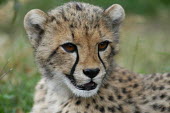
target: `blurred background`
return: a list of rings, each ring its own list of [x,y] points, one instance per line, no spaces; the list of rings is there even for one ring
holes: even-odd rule
[[[40,74],[39,74],[35,65],[33,55],[33,51],[30,45],[23,27],[23,19],[25,14],[30,10],[36,8],[42,9],[43,11],[47,11],[71,0],[0,0],[0,113],[28,113],[30,110],[33,103],[33,96],[34,88],[37,82],[40,78]],[[115,3],[119,3],[125,8],[126,14],[126,19],[122,25],[121,29],[120,48],[120,53],[116,56],[117,62],[120,66],[125,67],[137,73],[142,73],[144,74],[160,72],[161,73],[166,72],[170,72],[170,6],[170,0],[80,0],[78,1],[86,2],[106,8]]]

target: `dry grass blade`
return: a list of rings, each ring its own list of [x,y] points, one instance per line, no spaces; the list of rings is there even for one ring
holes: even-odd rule
[[[6,75],[13,70],[12,68],[10,69],[6,72],[1,75],[0,78],[1,79]]]
[[[10,61],[10,59],[8,59],[6,63],[3,67],[1,71],[0,72],[0,79],[1,79],[6,75],[13,70],[12,68],[5,72],[5,70],[8,65]]]
[[[131,70],[134,71],[135,63],[137,55],[139,45],[140,41],[140,38],[138,36],[136,43],[134,53],[132,60]]]

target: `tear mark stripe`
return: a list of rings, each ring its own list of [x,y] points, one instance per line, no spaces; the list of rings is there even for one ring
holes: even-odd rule
[[[98,52],[98,56],[103,65],[106,71],[106,67],[103,61],[100,56],[99,51]]]
[[[76,53],[77,57],[75,62],[70,72],[70,75],[73,75],[76,67],[79,61],[78,49],[76,49]]]

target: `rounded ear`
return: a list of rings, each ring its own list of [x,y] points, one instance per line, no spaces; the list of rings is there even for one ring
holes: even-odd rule
[[[125,16],[125,12],[121,5],[117,4],[114,4],[108,8],[104,11],[104,14],[111,18],[113,24],[119,24],[124,20]]]
[[[41,39],[41,37],[44,32],[45,24],[47,20],[47,16],[48,18],[47,14],[42,11],[38,9],[34,9],[30,11],[25,15],[24,20],[24,27],[26,31],[26,32],[28,35],[30,42],[35,49],[38,46],[39,42]]]

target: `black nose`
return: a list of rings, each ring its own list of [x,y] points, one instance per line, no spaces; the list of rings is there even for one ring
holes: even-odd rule
[[[93,77],[97,76],[98,72],[99,74],[100,69],[98,68],[94,69],[84,69],[83,72],[85,75],[91,78],[95,78]]]

